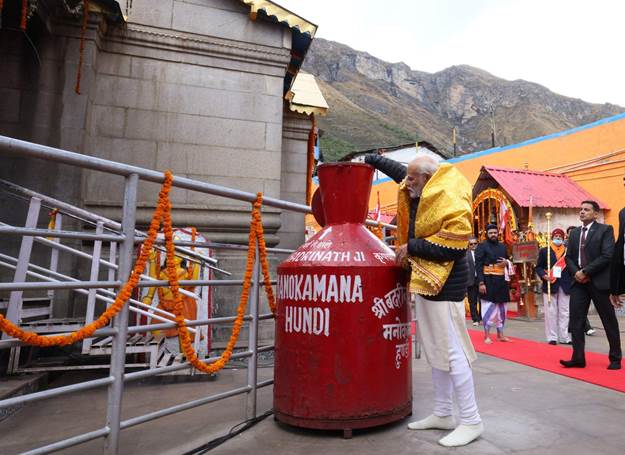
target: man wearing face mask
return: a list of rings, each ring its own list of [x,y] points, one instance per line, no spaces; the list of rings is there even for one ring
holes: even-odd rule
[[[428,362],[432,368],[434,391],[434,411],[430,416],[408,424],[410,430],[449,429],[455,430],[437,442],[448,447],[466,445],[480,436],[484,429],[476,402],[471,363],[477,358],[466,329],[464,303],[468,271],[466,252],[472,229],[471,185],[457,169],[446,163],[440,164],[428,155],[418,154],[405,168],[402,164],[376,155],[367,155],[364,161],[393,178],[399,185],[397,204],[397,262],[411,269],[409,288],[414,295],[419,336]],[[460,423],[457,427],[453,415],[454,399],[459,411]]]
[[[546,339],[549,344],[555,345],[559,342],[565,344],[571,344],[570,334],[568,330],[569,322],[569,296],[573,279],[566,265],[565,257],[566,249],[564,245],[564,231],[557,227],[551,234],[551,243],[549,248],[545,247],[540,250],[535,271],[542,281],[544,314]],[[549,300],[547,280],[551,281],[551,302]],[[550,261],[551,269],[547,270],[547,254],[550,254]]]
[[[507,304],[509,300],[509,285],[506,279],[506,269],[508,265],[506,246],[498,241],[498,229],[496,225],[490,224],[486,226],[487,239],[477,247],[475,255],[475,264],[481,297],[481,310],[485,336],[484,342],[491,345],[490,330],[494,326],[497,331],[497,340],[504,342],[511,341],[504,334],[504,327],[506,318]]]

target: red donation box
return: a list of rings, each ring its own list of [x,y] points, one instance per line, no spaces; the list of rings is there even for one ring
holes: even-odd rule
[[[375,426],[398,420],[410,414],[412,407],[409,309],[405,284],[405,272],[395,264],[393,251],[365,227],[373,170],[370,165],[358,163],[321,164],[318,171],[325,222],[323,229],[280,264],[278,270],[275,357],[274,406],[276,420],[304,428],[348,430]]]

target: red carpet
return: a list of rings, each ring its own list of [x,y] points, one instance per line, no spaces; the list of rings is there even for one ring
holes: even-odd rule
[[[625,392],[625,370],[606,370],[609,363],[607,354],[600,354],[592,352],[586,352],[586,368],[572,368],[568,369],[560,366],[559,359],[570,359],[572,351],[571,346],[563,345],[555,345],[510,337],[512,341],[507,343],[495,341],[495,336],[491,335],[494,344],[488,345],[484,343],[483,331],[468,330],[470,337],[477,352],[550,372],[618,391]]]

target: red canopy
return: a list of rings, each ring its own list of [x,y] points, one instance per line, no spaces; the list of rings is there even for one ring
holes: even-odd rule
[[[522,207],[545,207],[578,208],[583,200],[596,200],[602,209],[608,208],[605,204],[574,182],[567,175],[544,172],[515,169],[510,169],[484,166],[483,171],[490,175],[517,204]],[[530,205],[530,197],[533,199]]]

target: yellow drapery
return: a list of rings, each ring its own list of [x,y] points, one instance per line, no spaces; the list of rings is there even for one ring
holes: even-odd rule
[[[472,232],[472,188],[468,181],[458,170],[448,163],[442,163],[423,189],[415,220],[414,235],[436,245],[456,249],[467,249],[468,240]],[[437,262],[416,257],[409,257],[411,268],[410,291],[425,295],[433,296],[439,293],[450,274],[454,261]],[[407,243],[410,208],[410,199],[405,180],[398,186],[397,237],[399,246]]]

